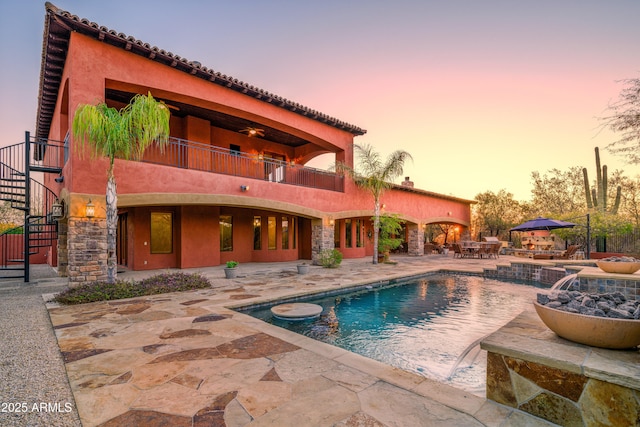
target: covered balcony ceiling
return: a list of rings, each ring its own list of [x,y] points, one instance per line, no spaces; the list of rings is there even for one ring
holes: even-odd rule
[[[247,128],[258,128],[264,130],[264,136],[260,138],[295,148],[311,142],[298,137],[264,125],[260,123],[233,116],[220,112],[166,99],[158,98],[169,106],[172,115],[178,117],[192,116],[209,121],[213,126],[234,132],[239,132]],[[112,89],[106,89],[106,99],[126,104],[129,103],[135,94],[128,92],[120,91]]]
[[[171,115],[178,117],[183,117],[190,116],[209,121],[213,126],[236,132],[249,128],[256,128],[264,130],[264,136],[260,138],[295,148],[310,143],[309,141],[276,129],[263,125],[260,123],[212,110],[166,99],[158,98],[168,105],[171,111]],[[106,89],[106,96],[107,100],[128,104],[135,94],[133,93],[110,89]]]

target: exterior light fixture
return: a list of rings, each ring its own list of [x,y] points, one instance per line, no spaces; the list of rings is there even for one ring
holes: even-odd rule
[[[247,192],[249,190],[249,186],[243,185],[241,185],[240,188],[242,192]]]
[[[333,217],[330,216],[329,219],[329,225],[333,226],[335,225],[335,221],[334,221]]]
[[[64,206],[57,198],[51,206],[51,216],[53,220],[58,220],[64,217]]]
[[[90,198],[89,201],[86,205],[85,208],[85,216],[88,218],[93,218],[95,215],[95,206],[92,202]]]
[[[254,137],[258,136],[260,137],[264,137],[264,129],[252,127],[246,127],[246,128],[239,131],[239,132],[244,133],[246,133],[248,137]]]

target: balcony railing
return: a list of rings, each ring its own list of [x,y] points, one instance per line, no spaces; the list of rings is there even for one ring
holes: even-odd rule
[[[257,154],[249,154],[196,142],[171,137],[169,143],[162,151],[157,147],[149,147],[142,160],[144,162],[188,169],[255,179],[279,183],[340,192],[344,192],[344,176],[318,169],[306,167],[287,162],[265,158]]]

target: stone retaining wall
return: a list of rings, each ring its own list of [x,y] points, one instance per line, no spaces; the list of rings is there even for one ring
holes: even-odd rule
[[[487,351],[487,399],[518,409],[563,426],[635,426],[640,418],[640,352],[600,349],[573,343],[558,337],[545,326],[534,311],[530,310],[522,313],[512,321],[482,341],[481,348]]]
[[[508,264],[498,265],[494,268],[486,268],[483,273],[485,277],[496,279],[534,281],[551,286],[566,275],[578,273],[579,287],[580,292],[599,293],[609,293],[617,291],[621,292],[629,299],[640,300],[640,274],[626,275],[619,274],[613,275],[605,273],[595,267],[595,261],[586,260],[580,263],[564,264],[559,263],[554,266],[550,266],[548,261],[537,263],[533,261],[527,262],[512,262]]]
[[[581,292],[596,293],[603,293],[620,292],[624,294],[627,299],[636,300],[640,300],[640,275],[636,274],[630,275],[614,275],[617,277],[604,277],[592,276],[585,272],[583,275],[578,274],[579,284],[579,289]],[[628,279],[619,276],[629,276]]]

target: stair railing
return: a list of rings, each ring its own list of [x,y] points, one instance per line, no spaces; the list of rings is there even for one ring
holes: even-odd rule
[[[6,277],[24,277],[24,282],[29,282],[30,255],[37,254],[40,247],[50,247],[57,239],[57,222],[51,217],[51,209],[57,197],[53,191],[30,176],[31,172],[60,173],[66,154],[66,144],[62,142],[30,137],[29,132],[25,132],[25,142],[0,148],[0,200],[9,202],[11,207],[24,212],[24,221],[22,225],[0,233],[0,246],[2,250],[2,257],[0,261],[0,269],[9,270],[23,270],[23,276],[2,276]],[[21,231],[22,228],[23,239],[21,246],[15,235]]]

